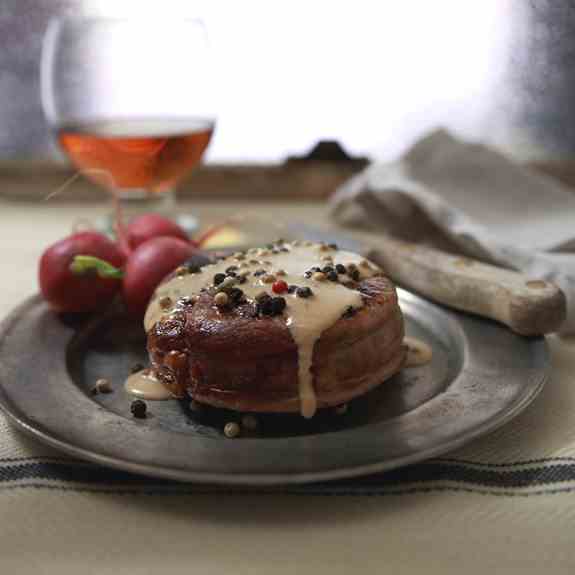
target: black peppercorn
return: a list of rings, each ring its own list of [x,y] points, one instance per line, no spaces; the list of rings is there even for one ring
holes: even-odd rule
[[[234,304],[237,304],[243,302],[241,301],[245,299],[244,293],[241,289],[234,287],[227,291],[229,297]]]
[[[345,311],[342,315],[343,318],[349,318],[353,316],[354,316],[357,311],[357,309],[352,306],[348,306]]]
[[[315,266],[311,268],[311,272],[321,272],[322,270],[319,266]]]
[[[338,280],[338,275],[336,271],[334,270],[333,270],[328,273],[327,272],[327,276],[328,280],[335,282],[339,281]]]
[[[293,284],[288,286],[288,293],[292,294],[295,293],[298,288],[298,286]]]
[[[354,269],[349,272],[350,277],[355,281],[359,281],[360,279],[360,275],[359,270],[355,269]]]
[[[226,277],[226,275],[222,273],[218,273],[214,275],[213,280],[214,285],[218,285],[224,281]]]
[[[142,419],[146,417],[147,407],[146,403],[141,400],[136,400],[131,403],[130,409],[132,414],[135,418]]]
[[[338,274],[346,274],[347,272],[347,271],[346,267],[342,264],[336,264],[335,268]]]
[[[266,299],[270,299],[271,297],[272,296],[268,293],[264,291],[262,291],[255,296],[255,300],[259,302],[260,301]]]
[[[275,297],[272,299],[272,303],[273,311],[274,315],[278,315],[282,313],[284,310],[286,306],[286,302],[284,298],[282,297]]]
[[[321,271],[324,273],[328,274],[334,271],[334,267],[330,265],[326,265]]]
[[[252,273],[256,277],[260,276],[265,274],[267,272],[264,270],[258,270]]]
[[[303,298],[307,298],[313,295],[311,288],[307,287],[299,287],[301,288],[297,288],[296,293],[297,296]]]
[[[194,255],[187,260],[182,264],[188,268],[189,273],[201,273],[202,271],[201,267],[213,263],[213,257],[205,255],[199,251]]]
[[[273,300],[270,296],[269,298],[263,298],[258,301],[257,306],[257,311],[258,315],[270,316],[274,315],[274,305]]]
[[[237,277],[237,283],[242,284],[246,283],[247,279],[247,277],[243,275]]]
[[[267,294],[262,294],[262,297],[257,298],[256,315],[261,316],[273,316],[280,315],[284,310],[286,306],[286,300],[282,297],[272,297]]]

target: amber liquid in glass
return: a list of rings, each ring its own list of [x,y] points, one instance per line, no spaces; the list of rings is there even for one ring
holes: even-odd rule
[[[77,168],[94,180],[107,187],[113,185],[123,191],[137,190],[151,192],[169,191],[188,172],[199,163],[210,141],[214,127],[214,121],[201,119],[191,119],[157,120],[144,119],[138,120],[99,121],[65,126],[59,130],[58,141]]]

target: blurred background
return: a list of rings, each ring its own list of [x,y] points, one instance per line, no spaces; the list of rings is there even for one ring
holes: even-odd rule
[[[217,65],[218,124],[207,158],[210,163],[280,162],[288,155],[302,155],[319,140],[339,140],[351,154],[382,159],[393,157],[425,132],[442,125],[462,136],[492,143],[513,156],[526,160],[570,158],[575,150],[575,65],[575,4],[568,0],[412,0],[315,2],[213,1],[161,0],[163,14],[202,17],[206,23]],[[50,138],[40,105],[38,73],[42,34],[51,16],[66,14],[153,17],[159,3],[131,0],[0,0],[0,161],[61,160],[60,155]]]

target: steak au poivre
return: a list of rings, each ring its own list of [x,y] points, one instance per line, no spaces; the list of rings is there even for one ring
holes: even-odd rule
[[[302,241],[285,242],[281,240],[264,248],[239,252],[207,266],[182,266],[157,288],[145,316],[149,354],[156,377],[178,398],[189,396],[198,402],[244,412],[299,412],[306,418],[312,417],[317,409],[340,405],[381,384],[403,366],[405,358],[403,319],[394,285],[377,266],[357,254],[340,250],[336,246]]]

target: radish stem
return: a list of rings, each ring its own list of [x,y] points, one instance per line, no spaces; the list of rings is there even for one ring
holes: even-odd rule
[[[103,169],[95,168],[86,168],[79,171],[67,180],[57,189],[48,194],[44,200],[48,200],[62,192],[80,176],[80,174],[85,175],[94,174],[102,176],[109,181],[109,186],[103,186],[108,190],[111,195],[114,214],[114,222],[113,226],[118,242],[120,248],[127,258],[132,251],[128,241],[125,226],[122,207],[118,191],[115,180],[109,172]]]
[[[100,278],[107,279],[123,279],[123,272],[111,264],[94,256],[80,255],[76,255],[73,259],[69,268],[72,273],[76,275],[83,275],[93,273],[95,272]]]

